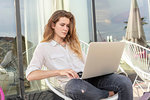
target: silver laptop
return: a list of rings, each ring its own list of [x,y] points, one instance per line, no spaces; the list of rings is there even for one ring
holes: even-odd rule
[[[125,43],[123,42],[94,42],[90,43],[88,52],[86,61],[83,73],[82,72],[82,77],[80,78],[85,79],[108,74],[113,73],[118,69],[121,57],[124,49]]]

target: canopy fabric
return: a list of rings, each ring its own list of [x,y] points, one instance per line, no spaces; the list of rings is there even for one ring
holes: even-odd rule
[[[127,27],[125,39],[129,41],[131,41],[135,43],[137,43],[143,46],[146,46],[146,41],[145,34],[143,28],[142,22],[141,20],[140,13],[137,2],[136,0],[130,0],[132,1],[131,4],[130,13],[129,15]]]

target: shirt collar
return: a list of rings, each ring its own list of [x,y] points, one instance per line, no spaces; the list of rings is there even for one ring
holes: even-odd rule
[[[51,39],[50,43],[53,47],[57,45],[59,45],[56,41],[52,40]],[[66,46],[67,48],[67,43]]]
[[[56,41],[52,40],[51,39],[50,44],[53,46],[59,45],[58,44]]]

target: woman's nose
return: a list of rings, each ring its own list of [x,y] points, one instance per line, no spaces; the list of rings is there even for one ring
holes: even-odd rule
[[[66,30],[67,32],[68,28],[67,26],[66,26],[64,26],[64,30]]]

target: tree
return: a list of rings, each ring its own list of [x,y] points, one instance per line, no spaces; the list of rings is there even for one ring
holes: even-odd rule
[[[141,17],[141,21],[142,25],[144,25],[148,24],[145,19],[147,19],[145,17]],[[124,27],[124,31],[125,30],[127,29],[127,25]],[[125,24],[129,24],[128,23],[128,21],[124,21]]]

